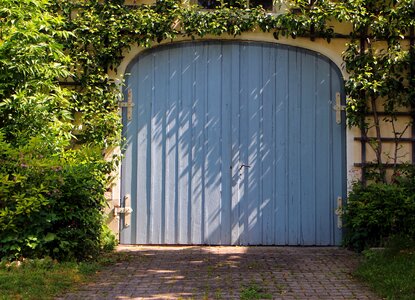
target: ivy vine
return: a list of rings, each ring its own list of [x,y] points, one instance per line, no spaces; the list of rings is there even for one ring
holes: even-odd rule
[[[403,130],[396,127],[398,113],[402,108],[409,109],[414,106],[414,48],[409,39],[415,25],[415,4],[413,0],[350,0],[346,1],[308,0],[296,0],[286,1],[289,8],[284,14],[270,14],[260,7],[251,8],[222,2],[215,10],[203,10],[195,5],[184,4],[176,0],[158,0],[154,5],[125,5],[124,0],[86,1],[75,1],[54,0],[53,9],[66,19],[64,29],[74,34],[62,41],[72,58],[72,67],[74,75],[66,80],[68,85],[74,85],[73,100],[75,104],[72,110],[82,112],[83,130],[77,133],[78,142],[92,142],[107,146],[114,144],[118,140],[121,126],[118,115],[119,89],[109,77],[107,72],[120,64],[124,52],[134,45],[148,47],[166,40],[174,40],[179,37],[203,37],[207,35],[221,36],[225,35],[238,36],[245,32],[260,31],[272,34],[274,38],[291,37],[323,38],[329,42],[335,38],[347,38],[348,42],[343,55],[344,67],[350,75],[346,81],[348,125],[360,127],[363,141],[371,146],[376,155],[375,174],[378,180],[387,181],[381,127],[382,120],[391,123],[396,144],[395,152],[390,155],[396,174],[400,156],[399,140],[411,126],[409,122]],[[331,25],[334,21],[351,24],[352,31],[346,36],[336,32]],[[368,132],[373,127],[376,133],[374,137],[369,137]],[[368,122],[368,115],[372,116],[373,122]]]

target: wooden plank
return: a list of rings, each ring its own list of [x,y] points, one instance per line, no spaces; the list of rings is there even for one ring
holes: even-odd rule
[[[388,112],[384,112],[380,111],[379,112],[375,112],[380,116],[385,117],[398,116],[396,117],[403,116],[410,116],[414,113],[410,111],[406,112],[395,112],[392,114]],[[373,116],[373,112],[372,111],[368,111],[366,114],[367,117],[371,117]]]
[[[330,199],[332,204],[331,216],[333,225],[331,227],[333,232],[332,237],[331,244],[339,245],[342,241],[342,228],[339,227],[339,220],[335,212],[337,208],[337,198],[342,196],[343,204],[345,204],[347,194],[346,189],[346,157],[345,153],[346,145],[346,119],[345,112],[342,112],[342,124],[337,124],[335,120],[335,112],[333,111],[331,115],[331,127],[333,128],[331,154],[332,152],[332,164],[333,170],[332,175],[333,181],[332,179],[333,192]],[[334,100],[338,91],[341,96],[341,104],[345,105],[346,100],[343,85],[341,78],[340,72],[335,65],[331,62],[331,87],[330,98]]]
[[[289,66],[288,75],[289,79],[288,94],[289,95],[288,102],[288,150],[288,190],[288,221],[288,243],[291,245],[296,245],[300,244],[299,234],[300,226],[300,202],[299,204],[301,186],[299,185],[300,173],[299,157],[301,144],[300,137],[299,118],[301,110],[301,105],[299,92],[301,88],[301,76],[301,55],[296,51],[289,51]]]
[[[132,184],[134,179],[136,176],[134,167],[137,148],[137,122],[135,117],[129,122],[127,122],[126,114],[123,114],[123,124],[127,124],[123,128],[123,134],[126,138],[127,146],[124,153],[125,157],[122,162],[121,169],[121,178],[132,178],[132,180],[124,181],[121,187],[120,204],[123,205],[123,200],[124,196],[129,194],[132,198],[131,204],[134,211],[131,218],[131,223],[129,227],[124,227],[124,220],[123,216],[120,216],[120,242],[129,244],[135,242],[135,234],[133,233],[136,229],[136,213],[137,215],[136,207],[137,201],[133,201],[137,199],[136,185]],[[124,97],[127,97],[128,89],[132,89],[133,94],[138,90],[135,88],[136,82],[129,82],[124,91]],[[133,65],[132,72],[137,72],[137,65]]]
[[[315,211],[316,204],[315,189],[315,177],[316,164],[315,160],[316,154],[315,144],[316,134],[315,116],[316,106],[316,66],[319,62],[315,55],[308,52],[302,52],[301,57],[301,111],[296,121],[300,123],[300,137],[301,141],[300,156],[300,177],[298,180],[300,187],[301,185],[299,202],[300,206],[300,243],[303,245],[313,245],[315,241],[316,228],[315,227],[316,220]]]
[[[177,52],[177,48],[169,50],[168,71],[168,77],[169,79],[167,85],[168,91],[166,109],[166,165],[165,176],[166,180],[165,189],[165,217],[164,242],[168,244],[177,244],[177,225],[178,221],[177,214],[177,209],[178,195],[177,191],[178,175],[177,170],[178,140],[178,115],[179,97],[180,93],[179,88],[181,85],[181,67],[181,58]]]
[[[361,29],[362,35],[361,35],[359,40],[360,54],[364,55],[366,47],[366,43],[367,27]],[[367,158],[367,154],[366,141],[361,141],[361,158],[363,162],[366,162]],[[362,117],[360,121],[360,132],[361,136],[365,136],[367,134],[365,128],[365,117]],[[361,181],[365,186],[366,182],[366,172],[365,168],[362,168],[361,177]],[[362,99],[365,99],[365,92],[366,91],[362,90],[358,93]]]
[[[249,239],[248,232],[249,228],[248,217],[249,210],[248,187],[248,169],[241,165],[248,165],[248,155],[249,139],[247,133],[249,129],[248,125],[249,115],[248,105],[249,93],[248,87],[249,81],[248,72],[245,71],[250,59],[248,54],[249,48],[246,44],[242,44],[240,48],[240,53],[241,57],[240,60],[240,97],[238,133],[239,137],[239,159],[237,167],[239,175],[239,229],[240,233],[239,240],[239,244],[244,245],[249,244]]]
[[[195,63],[194,100],[192,110],[192,125],[193,129],[192,140],[192,155],[193,159],[192,168],[192,195],[191,199],[192,203],[191,208],[192,222],[191,243],[202,244],[205,242],[204,234],[206,221],[204,217],[205,195],[205,183],[204,179],[205,169],[205,128],[205,118],[207,70],[206,66],[207,56],[207,45],[195,47],[194,65]]]
[[[410,143],[415,142],[415,137],[413,138],[404,138],[406,137],[396,138],[382,137],[379,139],[383,142],[394,142],[398,141],[400,143]],[[354,140],[357,141],[362,141],[367,142],[371,141],[375,141],[378,139],[375,137],[355,137]]]
[[[275,187],[273,195],[275,204],[275,210],[274,214],[275,224],[275,241],[277,245],[286,245],[289,243],[288,238],[288,226],[289,208],[288,193],[289,189],[288,182],[289,167],[288,156],[288,137],[289,119],[288,115],[289,103],[289,96],[288,92],[289,88],[289,76],[287,76],[289,68],[289,53],[288,49],[284,47],[277,48],[276,59],[276,67],[275,82],[276,86],[274,122],[274,147],[275,151],[274,164],[274,183]]]
[[[169,51],[165,49],[164,51],[159,51],[153,54],[153,70],[154,86],[152,90],[153,95],[152,100],[152,105],[151,126],[152,130],[151,137],[151,179],[152,183],[151,210],[150,244],[164,244],[165,211],[166,157],[166,106],[168,84],[169,80],[168,75],[168,57]]]
[[[151,194],[151,135],[151,105],[153,80],[152,71],[153,61],[151,56],[145,56],[140,61],[138,67],[138,80],[139,80],[137,97],[138,107],[138,113],[137,118],[138,126],[137,159],[134,178],[136,178],[137,192],[137,220],[136,243],[149,243],[150,222],[149,218],[150,214]],[[142,173],[137,171],[142,169]]]
[[[362,167],[373,168],[378,166],[378,164],[369,162],[365,162],[367,163],[354,163],[354,166],[362,168]],[[408,164],[404,163],[397,163],[396,165],[394,164],[389,163],[385,163],[384,162],[383,167],[388,168],[395,168],[397,166],[404,166]]]
[[[260,136],[261,130],[260,126],[261,110],[261,106],[262,98],[260,93],[262,77],[262,48],[258,45],[249,45],[247,53],[248,57],[247,71],[247,96],[248,102],[247,106],[248,114],[247,119],[243,120],[248,124],[247,130],[241,132],[241,135],[246,135],[247,139],[246,143],[247,161],[244,163],[250,167],[244,167],[247,176],[246,195],[247,204],[245,213],[247,214],[248,220],[247,236],[248,240],[247,244],[261,244],[262,240],[260,206],[261,191],[260,186],[260,181],[261,165],[259,156],[260,148]]]
[[[260,150],[261,170],[260,179],[262,193],[260,206],[261,218],[262,243],[266,245],[271,245],[275,244],[275,191],[275,187],[274,183],[275,179],[275,147],[274,143],[275,127],[275,105],[276,101],[275,97],[276,93],[276,48],[269,46],[262,46],[262,79],[260,93],[262,96],[262,100],[261,132],[261,146]]]
[[[179,115],[179,130],[178,169],[178,225],[179,229],[177,242],[180,244],[185,244],[189,243],[189,234],[190,219],[189,204],[190,202],[189,187],[191,180],[191,129],[192,89],[192,83],[193,77],[192,70],[193,48],[191,44],[183,47],[180,52],[181,60],[181,79]]]
[[[331,99],[330,88],[330,66],[325,60],[319,60],[317,67],[316,75],[317,91],[316,97],[317,103],[317,107],[315,117],[316,126],[315,143],[316,162],[315,176],[316,180],[316,205],[315,209],[316,219],[316,245],[330,245],[331,238],[330,217],[332,215],[331,206],[332,208],[330,196],[331,192],[330,179],[332,175],[331,164],[331,132],[332,123],[330,120],[333,113]]]
[[[241,232],[240,221],[240,210],[241,212],[239,188],[240,180],[239,170],[240,160],[240,129],[239,125],[240,115],[240,91],[241,87],[240,68],[241,51],[242,45],[234,43],[230,45],[232,54],[231,68],[231,72],[233,80],[231,82],[231,133],[232,155],[232,172],[231,187],[232,191],[231,206],[231,245],[239,245]]]
[[[232,134],[231,130],[232,126],[231,110],[232,100],[232,82],[239,79],[239,73],[236,77],[233,77],[232,68],[232,59],[234,55],[238,55],[238,52],[234,53],[229,45],[223,45],[221,51],[222,56],[221,63],[222,84],[221,93],[221,114],[220,118],[221,122],[221,137],[220,141],[221,147],[221,179],[222,183],[221,187],[220,208],[220,244],[231,244],[231,225],[232,183]]]
[[[221,136],[221,93],[222,83],[221,64],[222,60],[221,47],[219,44],[210,44],[208,48],[207,75],[208,81],[207,80],[206,123],[206,169],[205,173],[206,193],[206,198],[205,207],[207,216],[206,223],[206,237],[205,241],[209,244],[220,244],[220,239],[221,187],[222,183],[221,164],[221,144],[220,140]]]

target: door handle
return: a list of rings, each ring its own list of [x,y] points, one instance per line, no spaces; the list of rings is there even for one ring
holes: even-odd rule
[[[252,166],[248,165],[242,164],[239,169],[240,172],[242,168],[249,168]]]

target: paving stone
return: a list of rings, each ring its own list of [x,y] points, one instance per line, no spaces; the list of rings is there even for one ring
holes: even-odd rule
[[[258,287],[263,294],[272,295],[272,299],[379,299],[363,285],[355,281],[351,275],[358,263],[357,256],[353,253],[344,249],[333,247],[201,247],[192,246],[182,247],[119,246],[118,251],[127,252],[129,257],[125,261],[109,266],[99,273],[92,282],[80,287],[77,292],[68,293],[57,298],[62,300],[83,299],[239,299],[243,289]]]

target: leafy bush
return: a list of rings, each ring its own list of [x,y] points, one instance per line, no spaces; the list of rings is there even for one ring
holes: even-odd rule
[[[13,148],[0,136],[0,200],[0,256],[11,259],[21,257],[41,257],[48,256],[60,259],[85,259],[93,257],[104,247],[109,247],[100,240],[103,233],[104,221],[102,211],[105,202],[104,191],[106,184],[106,175],[111,169],[111,163],[105,162],[102,158],[101,152],[96,150],[85,147],[81,149],[63,152],[53,155],[45,155],[38,149],[40,141],[34,140],[25,147]]]
[[[108,175],[112,170],[113,162],[107,162],[103,159],[102,152],[104,145],[109,147],[117,134],[117,126],[108,126],[114,129],[111,137],[106,130],[104,134],[89,132],[88,146],[81,144],[73,123],[73,114],[80,110],[75,91],[60,86],[59,81],[71,78],[74,67],[71,57],[64,45],[65,40],[75,35],[63,29],[65,23],[63,17],[52,11],[50,6],[52,1],[44,0],[0,0],[0,205],[0,258],[13,259],[24,257],[34,258],[48,256],[62,260],[83,260],[94,256],[103,248],[109,248],[114,245],[114,239],[105,228],[102,211],[105,203],[104,194]],[[108,114],[104,115],[96,113],[100,105],[94,104],[89,110],[101,123],[105,123]],[[116,107],[116,102],[111,98],[99,99],[102,103],[109,102]]]
[[[390,238],[396,235],[405,236],[410,239],[415,239],[415,182],[413,176],[402,176],[390,184],[382,183],[372,183],[365,187],[361,183],[356,183],[349,195],[348,200],[348,204],[344,214],[344,218],[346,229],[344,244],[347,246],[360,251],[368,247],[384,246]]]

